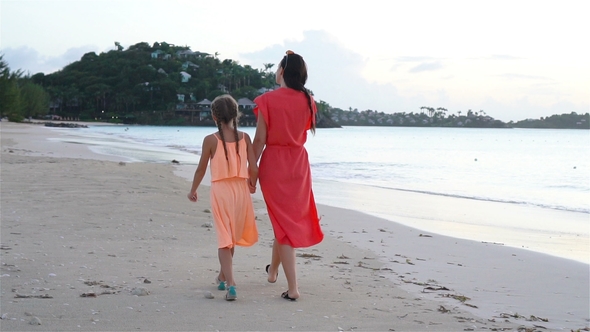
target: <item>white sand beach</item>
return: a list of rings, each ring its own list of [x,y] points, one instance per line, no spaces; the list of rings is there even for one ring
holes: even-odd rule
[[[497,244],[463,240],[415,229],[351,210],[319,205],[326,238],[319,246],[299,250],[298,269],[301,297],[297,302],[287,302],[279,296],[287,287],[281,270],[277,284],[267,284],[264,266],[270,262],[272,231],[260,192],[253,196],[261,241],[251,248],[237,248],[234,262],[238,294],[238,301],[228,302],[223,299],[224,292],[216,290],[214,279],[219,267],[214,231],[210,226],[208,186],[199,187],[199,202],[193,203],[186,198],[193,169],[172,164],[131,163],[118,157],[95,154],[87,146],[49,139],[61,136],[60,132],[38,125],[1,122],[0,291],[0,331],[243,331],[247,330],[282,331],[552,331],[590,330],[590,272],[588,264]],[[205,298],[209,291],[215,298]]]

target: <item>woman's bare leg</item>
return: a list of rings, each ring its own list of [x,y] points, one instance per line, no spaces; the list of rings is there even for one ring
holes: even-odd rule
[[[278,270],[281,263],[281,259],[279,251],[279,245],[275,238],[273,242],[272,254],[271,259],[271,263],[268,272],[268,282],[272,283],[276,282],[278,273]]]
[[[296,257],[295,250],[291,245],[286,245],[278,244],[278,249],[281,261],[288,284],[288,296],[293,299],[297,299],[300,295],[298,289],[297,277],[296,272]]]

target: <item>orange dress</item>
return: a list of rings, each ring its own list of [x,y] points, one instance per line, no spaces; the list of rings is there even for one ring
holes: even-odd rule
[[[226,160],[222,140],[215,134],[218,140],[215,153],[210,161],[211,183],[210,198],[219,248],[232,248],[236,245],[243,246],[250,246],[256,243],[258,239],[258,235],[253,206],[247,182],[248,177],[247,160],[247,149],[244,137],[239,141],[239,156],[236,152],[235,142],[226,142],[227,155],[228,159]]]
[[[287,244],[295,248],[308,247],[316,244],[322,241],[324,236],[320,226],[319,218],[312,189],[311,171],[307,152],[304,146],[307,138],[307,130],[311,128],[312,119],[307,99],[303,92],[288,88],[280,88],[257,97],[254,101],[257,105],[254,111],[256,116],[262,114],[267,125],[267,140],[259,165],[259,181],[273,228],[275,237],[280,244]],[[315,115],[317,111],[312,98],[313,111]]]

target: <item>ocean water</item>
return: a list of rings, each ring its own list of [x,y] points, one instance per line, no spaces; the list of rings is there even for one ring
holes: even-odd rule
[[[309,135],[306,147],[309,153],[317,203],[357,210],[411,226],[447,235],[483,241],[500,242],[578,260],[589,263],[590,201],[590,131],[573,130],[502,129],[432,128],[371,127],[347,127],[339,129],[318,129],[315,136]],[[170,162],[173,158],[184,164],[197,164],[203,138],[216,129],[211,127],[96,126],[71,131],[98,153],[122,156],[130,160],[153,162]],[[254,137],[255,128],[240,128]]]

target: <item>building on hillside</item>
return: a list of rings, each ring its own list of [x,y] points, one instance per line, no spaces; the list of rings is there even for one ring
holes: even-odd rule
[[[182,65],[182,69],[185,70],[190,69],[188,68],[197,69],[199,68],[199,66],[195,64],[190,61],[185,61]]]
[[[247,98],[239,98],[237,102],[240,109],[245,110],[253,110],[256,105],[254,102]]]
[[[195,51],[194,52],[189,49],[185,49],[187,50],[181,50],[176,52],[176,57],[180,59],[186,59],[191,58],[202,57],[202,58],[210,56],[210,54],[208,53],[203,52]]]
[[[192,76],[189,74],[183,71],[181,72],[180,73],[181,77],[181,81],[182,83],[186,83],[189,82],[189,81]]]
[[[194,51],[195,56],[201,57],[205,58],[203,57],[207,57],[211,56],[211,54],[203,52],[196,51],[195,53]]]
[[[176,52],[177,59],[178,58],[190,58],[195,56],[195,53],[189,49],[185,50],[180,50]]]
[[[211,118],[211,101],[205,99],[199,102],[194,102],[194,95],[190,95],[191,102],[184,102],[184,94],[178,94],[180,102],[180,96],[183,96],[182,102],[176,103],[176,114],[182,117],[189,123],[195,125],[210,125],[214,124]]]
[[[201,108],[203,108],[210,107],[212,103],[212,102],[207,99],[204,99],[200,101],[196,104]]]
[[[241,98],[237,100],[238,106],[242,114],[240,118],[240,126],[256,126],[256,117],[254,116],[253,109],[257,106],[254,102],[247,98]]]
[[[167,54],[163,51],[158,49],[158,50],[155,51],[151,53],[151,58],[156,59],[160,57],[164,54]]]

